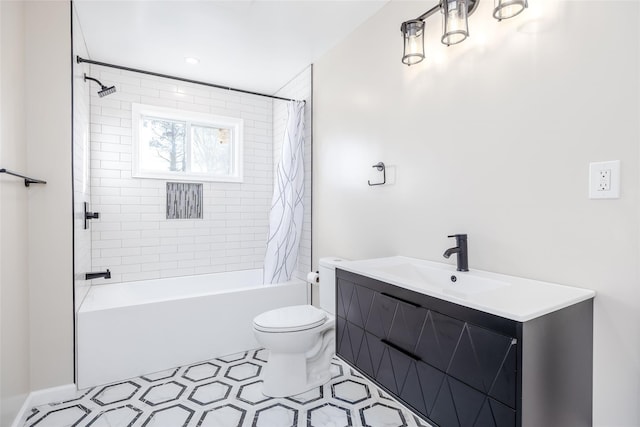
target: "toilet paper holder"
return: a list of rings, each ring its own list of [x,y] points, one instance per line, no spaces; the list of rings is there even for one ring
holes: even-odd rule
[[[370,186],[374,186],[383,185],[386,183],[386,167],[384,163],[382,162],[378,162],[378,163],[372,166],[372,167],[377,169],[377,170],[382,172],[383,176],[383,181],[378,183],[371,183],[369,179],[368,181],[368,185]]]

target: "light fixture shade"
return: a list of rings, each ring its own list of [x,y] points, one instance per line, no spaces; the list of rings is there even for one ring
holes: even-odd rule
[[[467,0],[444,0],[442,3],[442,8],[444,16],[443,21],[443,34],[441,39],[442,43],[449,46],[459,43],[465,40],[469,36],[468,25],[468,11]]]
[[[527,0],[494,0],[494,10],[493,14],[494,18],[499,20],[511,18],[521,13],[524,9],[528,7]]]
[[[403,35],[404,46],[402,62],[408,66],[421,62],[425,58],[424,49],[424,21],[417,19],[415,20],[410,20],[402,23],[401,27],[401,31]]]

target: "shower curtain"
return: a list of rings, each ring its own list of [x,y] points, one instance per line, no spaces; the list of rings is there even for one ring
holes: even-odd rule
[[[264,284],[283,282],[290,280],[296,264],[303,222],[304,164],[304,111],[305,103],[300,101],[290,101],[287,106],[288,114],[280,160],[277,166],[272,203],[269,221],[269,235],[264,264]]]

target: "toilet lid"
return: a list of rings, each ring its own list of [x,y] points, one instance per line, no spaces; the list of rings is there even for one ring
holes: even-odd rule
[[[253,322],[256,329],[261,331],[270,332],[288,332],[309,329],[313,328],[322,324],[326,321],[326,313],[310,305],[299,305],[297,306],[290,306],[268,311],[255,317]]]

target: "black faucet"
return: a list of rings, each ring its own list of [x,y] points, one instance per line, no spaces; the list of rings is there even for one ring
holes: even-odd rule
[[[86,273],[85,276],[85,280],[90,280],[101,277],[106,279],[110,279],[111,278],[111,274],[109,269],[108,269],[104,272],[94,272]]]
[[[468,261],[467,238],[467,234],[456,234],[447,237],[456,239],[456,247],[450,248],[444,252],[443,256],[448,259],[452,254],[457,253],[457,271],[468,271]]]

